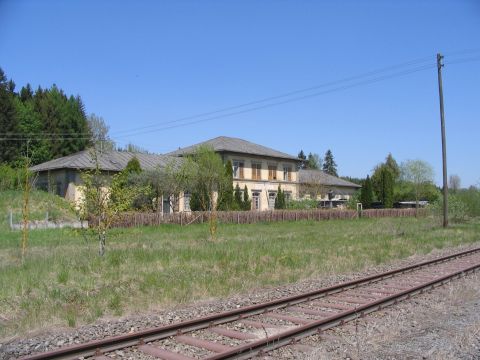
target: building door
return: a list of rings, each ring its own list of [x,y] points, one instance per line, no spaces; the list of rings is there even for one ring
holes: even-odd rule
[[[256,191],[252,191],[252,206],[253,210],[260,210],[260,200],[261,202],[260,196],[260,192]]]
[[[171,209],[170,202],[170,198],[168,197],[163,197],[163,213],[165,214],[169,214]]]

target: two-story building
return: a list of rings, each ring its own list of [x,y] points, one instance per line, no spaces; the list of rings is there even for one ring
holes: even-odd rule
[[[300,169],[301,160],[294,156],[257,144],[238,138],[221,136],[207,141],[173,151],[165,155],[132,153],[128,152],[108,151],[99,153],[97,159],[98,165],[104,176],[110,176],[123,170],[131,158],[136,157],[139,161],[142,169],[149,170],[165,166],[170,163],[182,162],[181,157],[193,154],[200,145],[207,145],[220,155],[224,163],[231,162],[233,170],[233,186],[239,185],[241,191],[247,187],[252,203],[252,210],[264,210],[273,209],[279,186],[285,194],[287,199],[297,200],[303,198],[315,199],[327,206],[341,205],[360,188],[360,186],[317,170],[306,170]],[[82,171],[94,169],[96,164],[92,157],[91,151],[86,150],[68,156],[46,162],[32,167],[31,170],[38,174],[37,187],[53,192],[73,202],[78,202],[82,197],[82,180],[80,175]],[[184,194],[172,194],[178,199],[173,206],[170,197],[166,196],[161,202],[162,206],[161,212],[189,211],[189,193]]]
[[[222,136],[197,144],[176,150],[167,154],[169,156],[184,156],[193,154],[198,147],[204,145],[211,147],[214,151],[220,155],[224,163],[231,161],[233,168],[234,188],[238,184],[242,191],[246,185],[249,195],[252,200],[252,208],[256,210],[262,210],[273,209],[279,185],[285,194],[287,199],[298,199],[299,195],[298,180],[298,168],[301,160],[288,154],[257,144],[242,139]]]

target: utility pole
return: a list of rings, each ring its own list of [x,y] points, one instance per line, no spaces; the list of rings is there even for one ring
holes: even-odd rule
[[[443,176],[443,226],[444,228],[448,227],[448,196],[447,173],[446,147],[445,123],[444,114],[443,88],[442,81],[442,74],[441,70],[444,65],[442,63],[443,56],[439,53],[437,55],[438,85],[439,85],[440,110],[441,124],[442,150]]]

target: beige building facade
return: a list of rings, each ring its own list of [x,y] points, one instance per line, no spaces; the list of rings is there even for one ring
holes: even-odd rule
[[[243,154],[227,154],[223,156],[225,162],[231,161],[233,170],[233,187],[239,186],[242,192],[246,185],[249,192],[249,196],[252,201],[252,209],[257,210],[270,210],[274,208],[275,199],[279,188],[284,192],[287,199],[298,199],[298,181],[297,163],[286,159],[264,158],[260,156],[255,156]]]
[[[279,187],[284,193],[287,201],[307,198],[319,200],[319,206],[338,206],[345,202],[358,190],[360,186],[317,170],[307,170],[301,169],[301,160],[291,155],[257,144],[241,139],[222,136],[197,144],[176,150],[165,155],[132,153],[128,152],[110,151],[97,154],[99,168],[108,177],[123,170],[134,156],[139,160],[142,169],[147,170],[166,166],[173,163],[182,162],[181,158],[194,153],[198,146],[207,145],[220,155],[224,164],[231,163],[233,175],[233,187],[239,186],[242,193],[246,186],[252,205],[252,210],[273,210]],[[38,174],[36,187],[58,194],[75,204],[82,200],[82,187],[81,172],[94,169],[95,164],[89,151],[85,150],[81,152],[34,166],[30,169]],[[160,201],[162,213],[190,211],[190,196],[187,192],[164,197]]]

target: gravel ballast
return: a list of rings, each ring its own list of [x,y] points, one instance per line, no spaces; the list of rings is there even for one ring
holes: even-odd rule
[[[328,359],[347,358],[357,359],[423,358],[463,358],[467,359],[480,358],[480,308],[479,300],[480,286],[476,275],[468,278],[374,314],[359,322],[325,332],[322,339],[315,337],[304,339],[299,345],[286,347],[275,351],[265,357],[269,359],[282,358]],[[362,272],[338,275],[330,275],[322,278],[303,281],[279,287],[255,290],[248,294],[240,294],[224,299],[209,300],[153,313],[130,316],[118,319],[99,321],[94,324],[82,326],[75,329],[49,329],[40,334],[33,334],[26,338],[4,339],[0,342],[0,359],[13,359],[36,352],[51,350],[64,346],[131,332],[190,319],[292,295],[347,281],[469,249],[480,247],[480,242],[471,245],[432,251],[426,255],[417,255],[385,265],[376,266]],[[112,358],[133,359],[147,359],[152,357],[141,355],[132,349],[112,354]],[[420,320],[423,313],[428,319]],[[433,315],[430,309],[439,316]],[[455,331],[455,336],[449,334]]]

